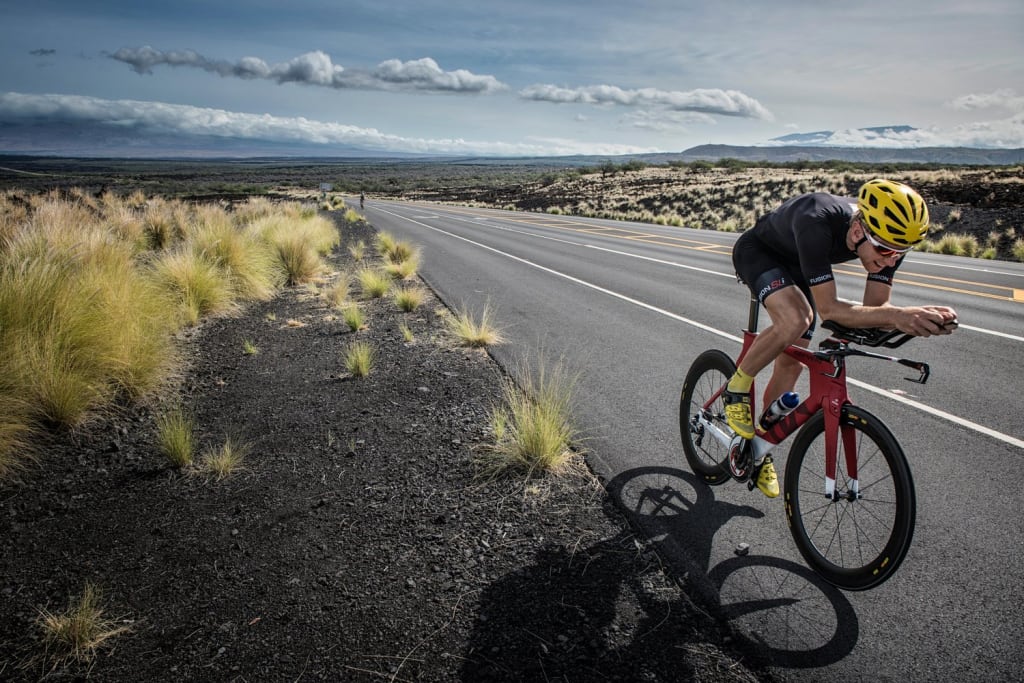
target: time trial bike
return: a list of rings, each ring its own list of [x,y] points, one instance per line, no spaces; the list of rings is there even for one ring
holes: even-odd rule
[[[750,440],[740,438],[727,426],[722,395],[727,383],[757,335],[758,301],[753,298],[742,348],[736,361],[720,349],[707,350],[698,356],[687,373],[681,393],[679,421],[684,452],[691,469],[709,485],[719,485],[731,479],[745,481],[752,490],[757,469],[751,466],[790,435],[800,429],[790,449],[783,477],[784,506],[792,536],[807,565],[832,585],[851,591],[873,589],[891,577],[905,557],[912,541],[916,510],[915,491],[908,462],[896,438],[879,418],[852,402],[847,391],[846,358],[853,356],[880,359],[913,368],[920,375],[907,379],[924,385],[931,371],[926,363],[863,350],[855,346],[898,348],[912,337],[896,330],[850,329],[828,320],[821,325],[832,333],[815,351],[791,344],[784,352],[810,370],[810,393],[797,407]],[[752,414],[758,416],[755,403],[751,403]]]

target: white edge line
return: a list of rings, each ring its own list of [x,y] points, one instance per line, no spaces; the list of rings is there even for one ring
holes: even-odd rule
[[[495,253],[556,276],[689,325],[736,343],[743,343],[741,338],[676,314],[580,279],[450,232],[382,209],[377,209],[391,215]],[[893,400],[932,415],[949,421],[1016,447],[1024,449],[1024,441],[968,420],[892,393],[888,391],[852,378],[847,378],[850,384]]]
[[[927,406],[877,387],[852,378],[847,378],[849,383],[866,390],[889,398],[893,400],[918,409],[967,428],[981,433],[1019,448],[1024,448],[1024,440],[1018,439],[941,410]]]

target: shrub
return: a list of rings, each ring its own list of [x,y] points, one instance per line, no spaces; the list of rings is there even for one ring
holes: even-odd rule
[[[384,268],[393,280],[406,280],[412,278],[417,272],[419,263],[418,256],[410,256],[404,260],[397,262],[391,262],[386,264]]]
[[[494,444],[483,450],[479,461],[487,475],[492,476],[510,471],[527,473],[527,475],[565,472],[570,467],[572,452],[570,444],[577,434],[571,415],[575,378],[567,375],[562,365],[557,365],[553,371],[547,371],[542,364],[535,379],[528,371],[521,372],[524,384],[520,387],[510,379],[506,381],[503,393],[503,404],[492,411],[491,425],[495,440]]]
[[[353,244],[348,247],[350,253],[357,262],[364,260],[366,245],[364,241],[361,240]]]
[[[400,263],[413,259],[418,260],[419,254],[419,250],[410,243],[405,241],[392,241],[389,249],[382,254],[386,260],[392,263]]]
[[[479,322],[475,321],[470,312],[464,308],[460,310],[458,314],[445,317],[445,323],[450,332],[465,346],[476,347],[484,347],[502,343],[504,339],[500,332],[493,324],[493,312],[488,304],[482,311]]]
[[[949,233],[942,236],[935,244],[938,253],[953,255],[973,257],[979,252],[979,245],[978,241],[975,237],[968,235],[962,235]]]
[[[246,300],[268,300],[285,281],[285,271],[277,261],[272,246],[255,231],[241,229],[235,226],[226,212],[215,206],[207,206],[196,209],[198,225],[194,230],[191,239],[196,251],[224,270],[238,298]]]
[[[366,328],[363,312],[357,303],[351,303],[342,309],[343,320],[352,332],[355,332]]]
[[[342,308],[348,300],[350,294],[349,287],[349,277],[347,273],[342,273],[334,283],[324,289],[324,296],[332,307],[336,309]]]
[[[30,425],[32,412],[29,405],[8,386],[4,386],[6,380],[0,379],[0,479],[4,479],[20,468],[21,464],[18,457],[25,457],[28,451],[28,444],[31,431]]]
[[[365,377],[371,372],[375,354],[372,347],[368,343],[362,342],[356,342],[349,347],[345,355],[345,365],[351,375],[358,378]]]
[[[157,417],[156,423],[157,431],[157,443],[160,450],[173,466],[180,468],[190,465],[194,458],[194,418],[179,406],[174,407]]]
[[[1014,258],[1019,261],[1024,262],[1024,239],[1017,239],[1014,243],[1011,249],[1011,252]]]
[[[136,396],[163,381],[173,362],[169,333],[173,323],[166,314],[168,299],[134,267],[130,246],[107,239],[96,239],[96,233],[83,229],[82,242],[72,246],[59,243],[64,238],[45,230],[25,233],[0,260],[0,373],[9,392],[32,406],[32,414],[47,424],[78,425],[90,410],[105,404],[120,390]]]
[[[370,268],[364,268],[358,272],[356,277],[360,284],[362,293],[366,298],[379,298],[385,295],[389,291],[391,284],[391,279],[388,274],[376,269]]]
[[[67,610],[56,614],[41,608],[38,624],[42,631],[47,663],[54,668],[69,661],[82,662],[90,661],[95,655],[97,650],[114,637],[129,630],[126,626],[117,626],[117,621],[105,618],[103,609],[100,605],[101,593],[91,582],[87,582],[80,598],[72,602]]]
[[[292,285],[303,283],[312,279],[322,272],[323,265],[319,256],[309,243],[299,234],[290,234],[288,235],[276,235],[273,244],[276,249],[280,264],[286,276],[287,284]]]
[[[218,482],[242,469],[244,460],[249,450],[249,446],[237,442],[229,437],[220,448],[210,449],[205,452],[202,462],[202,471],[212,475]]]
[[[424,301],[426,293],[421,287],[406,287],[397,290],[394,294],[394,299],[399,309],[405,312],[411,312],[418,308]]]
[[[226,273],[204,255],[198,254],[192,249],[185,247],[164,254],[155,262],[154,269],[157,280],[177,298],[180,311],[186,322],[194,326],[202,316],[230,312],[236,308],[233,288]]]
[[[385,257],[394,249],[396,242],[395,238],[389,233],[385,231],[380,231],[375,237],[375,246],[378,253],[383,257]]]
[[[333,224],[321,216],[315,214],[311,217],[303,217],[302,211],[287,205],[283,214],[273,214],[262,218],[253,226],[253,230],[272,245],[287,276],[288,284],[298,284],[306,282],[317,276],[324,269],[320,256],[328,253],[339,243],[339,235]]]

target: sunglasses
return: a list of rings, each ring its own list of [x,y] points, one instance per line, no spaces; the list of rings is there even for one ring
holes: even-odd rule
[[[863,233],[865,238],[872,246],[880,256],[887,257],[904,254],[910,251],[913,247],[899,249],[886,245],[875,239],[867,225],[862,222],[861,224]]]

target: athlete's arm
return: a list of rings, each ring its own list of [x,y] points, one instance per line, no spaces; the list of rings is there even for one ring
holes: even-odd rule
[[[916,336],[927,336],[952,333],[952,328],[945,327],[946,323],[955,319],[957,315],[953,309],[941,306],[897,307],[889,303],[891,286],[869,279],[865,287],[864,304],[852,304],[838,300],[835,281],[829,281],[810,287],[821,320],[833,320],[845,326],[855,328],[866,328],[877,327],[898,330]]]

